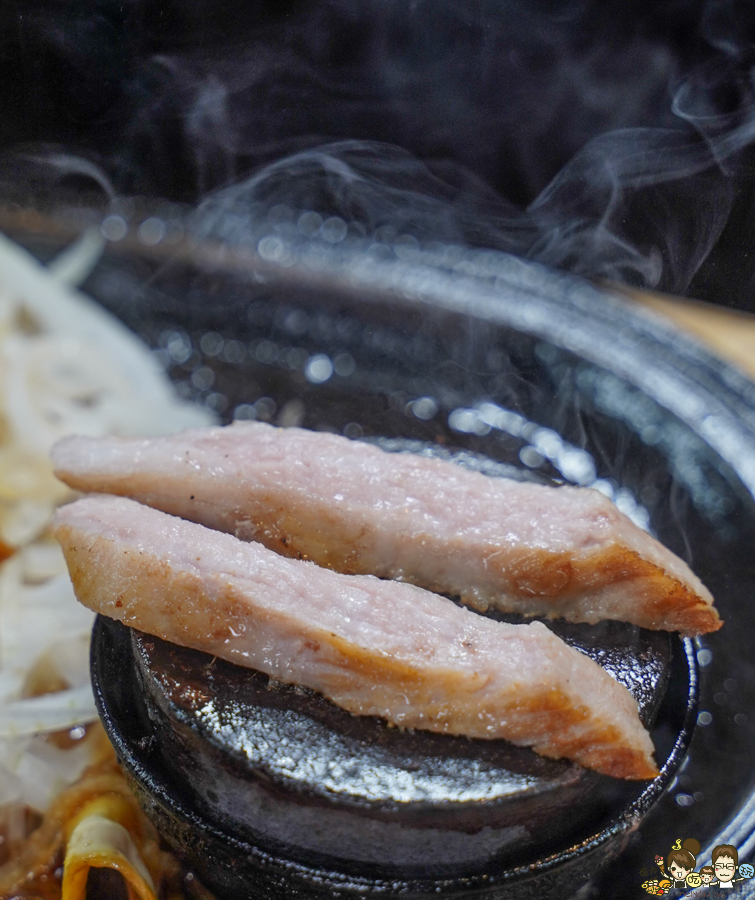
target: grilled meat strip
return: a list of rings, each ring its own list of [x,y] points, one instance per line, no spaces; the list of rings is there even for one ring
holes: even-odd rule
[[[656,776],[651,740],[639,720],[637,703],[628,691],[592,660],[566,644],[539,622],[513,626],[486,618],[416,586],[364,576],[345,576],[304,561],[287,559],[261,546],[170,516],[127,499],[103,496],[82,499],[58,510],[54,529],[64,551],[78,599],[91,609],[152,634],[265,672],[275,679],[311,687],[354,714],[380,716],[399,726],[488,739],[503,738],[549,757],[566,757],[600,772],[622,778],[643,779]]]
[[[609,618],[690,635],[717,630],[721,624],[709,591],[682,560],[630,521],[608,499],[595,490],[565,486],[556,488],[483,475],[451,462],[409,453],[389,453],[371,445],[328,434],[248,422],[225,427],[201,429],[146,440],[72,437],[59,442],[52,453],[57,475],[73,488],[128,496],[155,508],[260,543],[284,555],[309,560],[346,574],[370,574],[400,580],[459,597],[471,606],[592,623]]]

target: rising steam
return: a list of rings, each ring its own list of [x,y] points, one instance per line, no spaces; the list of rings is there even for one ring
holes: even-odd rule
[[[742,221],[749,221],[752,201],[747,159],[755,135],[754,58],[747,22],[753,17],[731,3],[656,3],[653,13],[639,15],[626,4],[499,2],[409,4],[397,0],[268,5],[220,4],[221,9],[202,0],[168,4],[164,25],[141,2],[83,5],[57,22],[40,14],[26,17],[18,46],[5,37],[5,57],[25,68],[24,90],[36,92],[32,109],[51,110],[46,129],[44,123],[16,117],[11,103],[8,155],[0,173],[5,194],[20,184],[36,196],[73,174],[107,193],[146,193],[194,203],[204,198],[205,231],[216,229],[220,218],[231,211],[239,228],[244,216],[282,203],[297,214],[316,210],[322,220],[336,215],[355,233],[495,247],[585,275],[704,295],[712,274],[736,259],[742,298],[755,280],[755,262],[743,262]],[[38,79],[28,88],[30,65]],[[48,148],[52,138],[67,151]]]

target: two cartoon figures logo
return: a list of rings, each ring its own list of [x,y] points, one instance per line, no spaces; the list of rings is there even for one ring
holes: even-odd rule
[[[709,889],[720,889],[722,897],[729,895],[723,892],[735,888],[738,882],[752,878],[755,873],[755,869],[749,864],[739,864],[737,849],[731,845],[719,845],[712,851],[710,864],[704,865],[696,872],[695,868],[701,845],[696,839],[688,839],[683,842],[678,838],[665,861],[662,856],[656,856],[655,861],[661,873],[662,878],[648,879],[642,883],[642,887],[648,894],[660,896],[673,892],[677,896],[683,895],[687,897],[702,896],[712,897],[716,896]],[[643,870],[642,875],[647,876],[647,871]]]

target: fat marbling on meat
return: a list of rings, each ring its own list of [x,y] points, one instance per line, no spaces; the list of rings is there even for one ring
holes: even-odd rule
[[[71,437],[59,442],[52,454],[57,475],[73,488],[128,496],[153,507],[266,546],[286,556],[307,559],[340,572],[401,580],[456,596],[473,606],[591,623],[608,618],[689,635],[717,630],[721,624],[709,591],[682,560],[634,524],[597,490],[567,486],[551,487],[484,475],[448,461],[409,453],[389,453],[373,445],[330,434],[251,423],[235,423],[231,426],[191,430],[173,436],[144,439]]]
[[[643,779],[657,775],[651,740],[641,723],[633,695],[593,661],[565,643],[540,622],[516,626],[494,621],[415,586],[368,576],[344,576],[305,561],[287,559],[261,546],[165,514],[124,498],[101,496],[81,499],[58,510],[53,530],[62,545],[78,599],[89,608],[157,636],[264,672],[281,681],[297,683],[315,689],[354,714],[380,716],[399,726],[488,739],[503,738],[549,757],[567,757],[600,772],[622,778]]]

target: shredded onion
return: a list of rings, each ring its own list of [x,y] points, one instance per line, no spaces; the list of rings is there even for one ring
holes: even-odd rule
[[[75,286],[82,284],[96,267],[102,255],[106,242],[100,229],[92,227],[85,230],[80,237],[48,263],[47,270],[60,284]]]
[[[98,232],[87,232],[46,269],[25,250],[0,234],[0,836],[5,831],[6,843],[19,842],[18,861],[25,872],[43,870],[60,839],[60,825],[53,836],[44,826],[26,839],[30,811],[49,818],[56,797],[79,779],[92,758],[84,727],[96,719],[88,668],[89,636],[94,615],[76,602],[62,554],[47,532],[53,509],[70,496],[69,490],[54,478],[48,454],[54,441],[68,434],[155,434],[211,423],[210,412],[179,400],[151,351],[128,328],[71,285],[85,279],[96,265],[104,245]],[[0,890],[10,882],[13,860],[0,867]],[[68,746],[58,746],[48,735],[69,731]]]
[[[78,826],[94,814],[127,827],[129,841],[118,846],[118,841],[101,841],[99,849],[105,851],[97,861],[123,871],[119,850],[137,871],[143,881],[154,884],[162,896],[176,889],[179,879],[177,863],[172,856],[160,849],[157,834],[140,809],[116,763],[112,748],[101,745],[100,758],[70,787],[63,790],[52,801],[39,826],[12,857],[0,866],[0,897],[24,896],[24,892],[57,883],[56,896],[60,897],[59,870],[65,856],[68,842]],[[87,861],[85,855],[86,848],[77,843],[72,848],[74,880]],[[98,724],[92,736],[104,741],[104,735]],[[134,850],[138,853],[139,863],[130,856]]]
[[[128,829],[110,817],[92,813],[83,818],[73,831],[67,845],[62,893],[62,900],[87,900],[87,881],[91,868],[108,868],[119,872],[128,886],[129,895],[138,900],[155,900],[155,886]]]
[[[90,686],[75,688],[4,704],[0,709],[0,737],[6,738],[31,735],[49,731],[69,730],[80,724],[87,724],[98,719]]]

